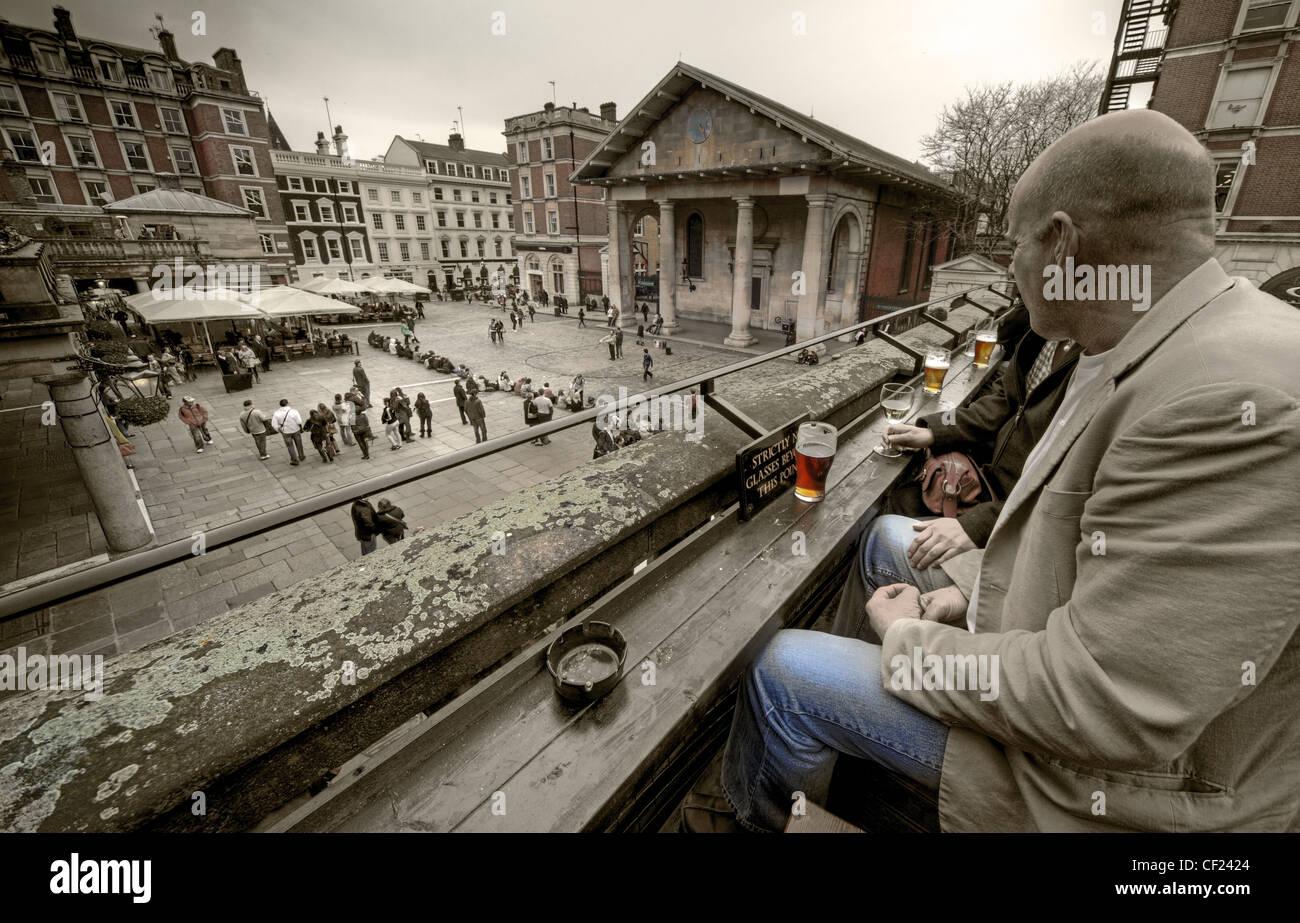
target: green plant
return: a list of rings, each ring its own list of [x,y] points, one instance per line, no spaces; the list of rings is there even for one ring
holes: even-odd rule
[[[146,426],[168,418],[170,406],[166,398],[157,395],[152,397],[131,397],[121,400],[118,405],[118,416],[130,425],[139,426]]]
[[[86,323],[85,332],[90,340],[112,340],[121,338],[121,331],[117,324],[110,321],[99,319],[92,319]]]
[[[121,365],[127,363],[129,356],[129,351],[124,340],[95,341],[90,347],[90,352],[92,356],[105,362]]]

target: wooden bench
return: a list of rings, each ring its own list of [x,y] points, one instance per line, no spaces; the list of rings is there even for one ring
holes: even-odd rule
[[[660,829],[726,737],[739,677],[774,633],[784,627],[808,627],[833,606],[849,572],[858,534],[877,512],[880,498],[908,469],[913,457],[883,458],[872,454],[885,422],[877,414],[842,438],[828,478],[828,502],[805,505],[786,493],[746,523],[739,522],[733,505],[638,572],[440,710],[397,733],[352,764],[317,795],[278,814],[257,829],[309,831],[650,831]],[[558,699],[543,660],[554,633],[590,618],[613,623],[628,641],[627,659],[621,683],[603,699],[580,708]],[[996,366],[980,371],[958,356],[942,398],[923,397],[920,414],[957,405],[975,392]]]

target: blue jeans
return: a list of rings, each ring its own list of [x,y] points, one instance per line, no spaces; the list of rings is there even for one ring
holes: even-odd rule
[[[948,727],[897,698],[884,688],[880,678],[881,646],[862,639],[871,636],[863,603],[878,586],[910,581],[925,593],[952,582],[936,566],[917,573],[907,562],[906,551],[914,536],[909,517],[883,516],[876,519],[861,541],[859,556],[845,593],[857,601],[841,607],[832,634],[800,630],[779,631],[750,668],[742,681],[722,769],[723,788],[741,823],[752,830],[783,831],[797,791],[814,803],[825,804],[836,759],[840,753],[874,761],[932,791],[938,791]]]

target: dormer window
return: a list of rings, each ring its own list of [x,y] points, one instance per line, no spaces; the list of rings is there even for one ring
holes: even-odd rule
[[[120,82],[119,70],[115,61],[103,59],[97,59],[98,71],[101,79],[111,82]]]
[[[44,48],[39,48],[38,52],[42,66],[46,70],[53,73],[66,73],[66,68],[62,56],[57,50]]]
[[[150,69],[149,73],[152,86],[157,89],[166,91],[170,89],[170,77],[167,71],[155,69]]]

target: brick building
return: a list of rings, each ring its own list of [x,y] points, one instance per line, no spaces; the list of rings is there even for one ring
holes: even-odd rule
[[[506,119],[504,132],[511,161],[510,180],[514,200],[515,240],[519,276],[525,289],[534,297],[542,291],[571,298],[601,293],[601,252],[608,243],[607,211],[600,188],[570,184],[570,175],[617,124],[615,103],[603,103],[597,116],[584,107],[558,107],[548,102],[542,110]]]
[[[76,34],[69,11],[55,6],[53,31],[0,22],[0,134],[9,153],[21,166],[38,205],[68,207],[70,215],[158,188],[157,174],[176,173],[184,189],[252,211],[267,255],[273,257],[272,277],[282,280],[288,275],[288,243],[270,161],[267,118],[258,95],[247,88],[240,60],[232,48],[217,49],[213,66],[181,60],[173,34],[162,26],[152,30],[159,49],[144,49]],[[7,176],[0,178],[0,201],[16,202],[19,194]]]
[[[796,319],[800,341],[839,329],[889,307],[926,299],[930,267],[949,259],[949,241],[929,214],[960,194],[940,176],[742,87],[679,61],[591,153],[573,174],[576,183],[604,189],[610,230],[609,295],[620,308],[633,303],[631,230],[646,215],[658,221],[659,303],[668,327],[679,317],[731,323],[728,344],[744,346],[755,341],[750,328],[772,329]]]
[[[1167,114],[1201,139],[1216,161],[1217,257],[1230,274],[1245,276],[1270,293],[1300,307],[1300,59],[1300,0],[1182,0],[1178,3],[1126,0],[1122,11],[1110,81],[1101,106],[1103,112],[1123,108],[1131,101],[1124,87],[1145,82],[1151,85],[1149,107]]]

